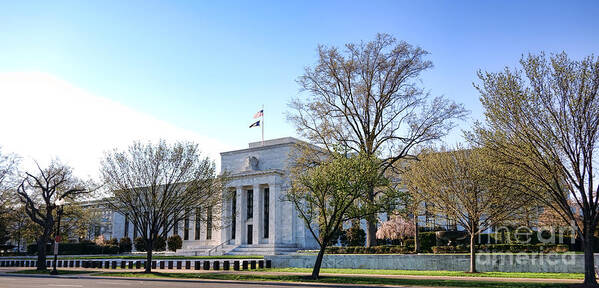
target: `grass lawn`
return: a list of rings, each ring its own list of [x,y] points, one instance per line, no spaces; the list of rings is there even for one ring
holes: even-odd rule
[[[50,274],[51,270],[38,270],[32,269],[34,270],[23,270],[10,272],[8,273],[23,274]],[[67,270],[63,270],[57,269],[58,275],[81,274],[91,273],[88,271],[83,271]]]
[[[406,270],[388,270],[366,269],[344,269],[322,268],[320,273],[352,274],[368,274],[391,275],[406,275],[429,276],[443,276],[466,277],[492,277],[515,278],[535,278],[558,279],[584,279],[584,273],[529,273],[507,272],[494,272],[470,273],[459,271],[428,271]],[[311,268],[274,268],[270,269],[264,269],[261,271],[276,272],[288,272],[309,273],[313,272]]]
[[[456,287],[505,288],[525,288],[548,287],[556,288],[561,287],[566,288],[569,284],[536,283],[502,282],[458,280],[413,279],[405,279],[379,278],[363,276],[342,277],[340,276],[324,276],[317,280],[310,279],[305,276],[295,275],[270,275],[248,274],[216,273],[155,273],[147,274],[139,272],[105,272],[93,274],[99,276],[135,277],[148,278],[193,279],[207,279],[230,280],[253,281],[271,281],[294,282],[312,282],[342,284],[364,284],[387,285],[435,286]]]

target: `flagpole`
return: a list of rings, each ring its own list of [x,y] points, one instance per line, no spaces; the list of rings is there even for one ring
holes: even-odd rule
[[[264,146],[264,110],[263,112],[264,108],[264,104],[262,104],[262,126],[261,124],[262,130],[262,146]]]

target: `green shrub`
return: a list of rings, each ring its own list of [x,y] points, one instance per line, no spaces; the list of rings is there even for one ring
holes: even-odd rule
[[[167,241],[168,243],[168,249],[171,251],[175,251],[182,248],[182,240],[180,236],[175,234],[175,235],[170,236]]]
[[[116,245],[98,245],[94,243],[84,242],[78,243],[60,243],[58,253],[61,255],[78,255],[101,254],[119,254],[119,247]],[[37,254],[37,244],[31,244],[27,246],[27,253],[31,255]],[[53,254],[53,244],[46,244],[46,253],[49,255]]]
[[[428,253],[432,252],[432,247],[435,246],[440,246],[448,243],[445,242],[437,239],[436,236],[435,232],[420,232],[419,235],[420,247],[420,251],[423,252],[428,252]]]
[[[341,245],[346,246],[364,246],[366,237],[365,231],[361,228],[359,222],[354,222],[351,227],[347,229],[342,232],[339,239],[341,243]]]
[[[159,237],[154,241],[153,246],[153,250],[156,251],[165,251],[166,249],[166,241],[165,237],[161,236],[157,236]]]
[[[413,247],[393,245],[382,245],[380,246],[369,247],[357,246],[335,246],[327,247],[325,252],[328,254],[408,254],[413,253]]]
[[[128,237],[124,237],[120,239],[119,244],[119,251],[120,253],[124,253],[131,252],[132,248],[132,246],[131,239]]]
[[[477,245],[475,249],[479,252],[498,253],[561,253],[570,251],[568,245],[562,244],[546,244],[540,243],[538,244],[485,244]],[[448,253],[469,253],[470,249],[469,245],[457,245],[455,246],[436,246],[432,247],[433,253],[437,254]]]
[[[469,252],[469,248],[464,245],[460,245],[450,246],[444,245],[446,246],[433,246],[432,249],[433,253],[437,254],[450,253],[464,253]]]
[[[110,240],[106,240],[105,243],[105,244],[110,245],[118,245],[118,239],[116,238],[111,238]]]
[[[152,251],[165,251],[166,249],[166,241],[164,237],[162,236],[157,236],[159,237],[154,240],[152,247],[153,247]],[[135,237],[134,243],[135,249],[140,252],[144,252],[146,251],[146,247],[142,237],[141,236],[136,238]]]
[[[144,241],[142,237],[141,236],[134,239],[134,244],[136,251],[143,252],[147,251],[146,250]]]

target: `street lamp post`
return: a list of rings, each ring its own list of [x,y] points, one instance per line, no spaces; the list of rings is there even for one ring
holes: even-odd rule
[[[57,228],[55,233],[54,246],[54,252],[53,269],[50,274],[53,275],[58,275],[57,266],[58,245],[60,241],[60,226],[61,216],[63,211],[64,199],[60,198],[59,198],[55,201],[55,205],[59,208],[57,208]]]

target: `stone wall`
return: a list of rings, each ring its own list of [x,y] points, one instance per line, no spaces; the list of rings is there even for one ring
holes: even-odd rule
[[[393,270],[432,270],[465,271],[469,270],[469,254],[450,255],[446,254],[440,255],[429,254],[411,255],[374,255],[370,254],[364,255],[353,254],[349,255],[325,255],[322,264],[322,268],[378,269]],[[538,272],[565,273],[582,273],[584,264],[584,254],[479,254],[477,258],[477,269],[481,272],[497,271],[502,272]],[[292,267],[309,268],[313,267],[316,255],[309,255],[294,254],[286,255],[264,256],[272,262],[273,267],[278,268]],[[595,262],[599,261],[599,254],[595,254]]]

